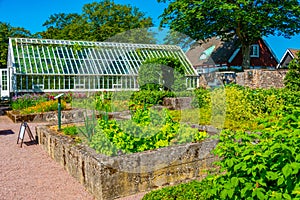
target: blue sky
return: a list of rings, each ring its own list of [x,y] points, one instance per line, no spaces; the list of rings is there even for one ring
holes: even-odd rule
[[[0,0],[0,21],[9,23],[13,26],[23,27],[29,30],[33,33],[45,30],[45,29],[42,25],[49,17],[51,14],[60,13],[81,13],[82,8],[84,4],[95,2],[92,0]],[[155,26],[159,26],[159,21],[158,17],[163,11],[165,4],[160,4],[155,0],[115,0],[115,3],[118,3],[137,7],[148,16],[149,16],[153,19]],[[291,39],[286,39],[282,37],[269,37],[265,39],[276,55],[279,60],[285,52],[287,48],[293,48],[300,49],[300,35],[296,36]]]

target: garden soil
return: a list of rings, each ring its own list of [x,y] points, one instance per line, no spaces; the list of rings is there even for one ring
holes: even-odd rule
[[[51,159],[40,145],[29,143],[30,140],[26,131],[22,148],[17,143],[20,127],[20,123],[13,123],[11,119],[4,115],[0,115],[0,195],[0,200],[70,200],[90,200],[94,199],[79,182],[68,174],[60,164]],[[120,200],[138,200],[142,198],[145,193],[141,193],[136,195],[119,199]],[[35,137],[35,127],[42,124],[40,123],[28,123],[30,129]]]

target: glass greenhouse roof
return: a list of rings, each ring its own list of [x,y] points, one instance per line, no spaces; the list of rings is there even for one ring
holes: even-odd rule
[[[13,68],[14,74],[39,75],[39,74],[48,75],[137,75],[140,66],[146,59],[153,58],[171,56],[179,59],[184,66],[185,70],[187,76],[197,76],[196,72],[180,47],[173,45],[139,44],[103,42],[74,41],[42,39],[18,38],[9,38],[9,55],[8,62]]]

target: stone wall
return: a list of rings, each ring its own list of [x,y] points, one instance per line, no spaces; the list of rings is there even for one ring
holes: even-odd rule
[[[45,113],[30,114],[22,115],[15,111],[7,111],[6,113],[9,118],[11,118],[14,123],[25,122],[42,122],[57,123],[58,119],[58,111],[45,112]],[[75,109],[71,110],[65,110],[61,111],[61,122],[64,123],[83,122],[86,116],[92,116],[92,110],[80,109]],[[121,118],[125,115],[129,115],[131,113],[128,111],[124,111],[122,112],[113,112],[109,113],[109,118]],[[99,117],[102,116],[100,115],[102,114],[97,112],[96,114],[98,118]]]
[[[33,114],[20,114],[16,111],[8,111],[7,114],[15,123],[27,121],[25,122],[57,122],[58,115],[58,111],[54,111],[41,113]],[[72,110],[67,110],[61,111],[61,119],[62,123],[74,122],[79,121],[83,121],[87,111],[83,109],[76,109]],[[91,112],[88,113],[91,114]]]
[[[236,82],[238,85],[246,86],[252,88],[280,88],[284,87],[284,83],[283,81],[285,76],[287,72],[287,70],[265,70],[259,69],[253,70],[255,69],[251,69],[247,70],[243,70],[245,72],[237,73]]]
[[[163,101],[163,106],[168,107],[170,109],[175,110],[188,109],[192,108],[192,99],[193,101],[192,97],[178,97],[174,98],[164,98]]]
[[[45,126],[40,126],[36,128],[39,143],[48,153],[51,157],[62,165],[65,169],[91,192],[96,198],[101,200],[114,199],[158,188],[169,185],[174,185],[191,180],[204,178],[207,174],[206,170],[213,167],[212,163],[217,159],[210,152],[217,145],[217,140],[209,140],[198,143],[191,143],[183,145],[169,147],[151,151],[113,157],[109,157],[104,155],[98,154],[92,149],[84,145],[77,144],[71,139],[63,135],[59,135]]]

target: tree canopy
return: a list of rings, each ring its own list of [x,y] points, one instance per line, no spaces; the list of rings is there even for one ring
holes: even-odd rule
[[[84,40],[88,40],[90,35],[90,28],[88,24],[83,19],[81,15],[74,13],[67,14],[63,13],[60,13],[56,14],[50,15],[49,19],[44,22],[43,26],[47,28],[46,31],[42,32],[39,33],[42,38],[53,39],[67,39],[80,40],[78,39]]]
[[[153,26],[152,20],[150,17],[146,17],[144,13],[139,11],[138,8],[125,5],[117,4],[110,0],[103,0],[105,1],[96,2],[84,5],[82,11],[81,15],[75,13],[67,14],[63,13],[55,14],[51,15],[47,21],[43,25],[48,29],[40,34],[43,38],[54,39],[64,39],[98,41],[103,41],[114,36],[119,33],[134,29],[141,28],[147,28]]]
[[[8,49],[9,37],[30,37],[31,35],[30,31],[20,27],[14,27],[9,24],[4,22],[0,22],[0,68],[5,68],[7,64],[7,57]]]
[[[216,36],[218,36],[225,40],[231,39],[237,36],[242,47],[243,57],[243,67],[246,68],[250,66],[250,46],[260,38],[264,36],[275,35],[289,37],[300,32],[300,4],[298,0],[280,0],[276,1],[270,0],[237,0],[233,1],[225,0],[195,0],[191,1],[181,0],[158,0],[158,2],[169,2],[168,7],[166,8],[161,16],[162,19],[161,26],[166,26],[167,24],[170,28],[185,34],[196,40],[204,40]]]

